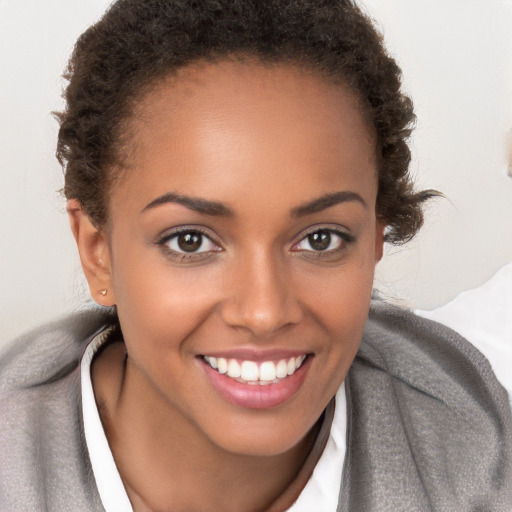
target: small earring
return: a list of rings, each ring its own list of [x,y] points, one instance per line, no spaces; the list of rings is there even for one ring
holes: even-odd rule
[[[107,289],[103,289],[98,292],[103,296],[106,296],[107,294]]]

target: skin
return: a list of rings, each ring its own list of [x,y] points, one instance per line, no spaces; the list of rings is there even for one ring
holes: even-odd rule
[[[212,510],[265,510],[280,496],[296,475],[314,441],[316,421],[341,384],[358,349],[368,311],[375,265],[382,256],[383,225],[378,222],[375,210],[377,187],[374,139],[355,96],[347,88],[290,65],[266,65],[251,61],[194,64],[159,84],[140,101],[130,127],[129,168],[111,190],[108,224],[98,231],[74,199],[67,208],[93,298],[102,305],[117,305],[125,343],[114,343],[95,360],[92,371],[94,389],[111,448],[135,510]],[[201,356],[239,348],[257,353],[275,348],[309,353],[307,374],[300,389],[280,406],[260,409],[241,407],[225,399],[207,380]],[[208,235],[199,254],[173,254],[177,242],[161,242],[176,226],[198,226]],[[168,193],[222,204],[216,215],[195,211],[196,203],[181,204],[161,198]],[[321,228],[339,230],[350,242],[331,232],[330,250],[314,250],[306,234]],[[329,202],[311,203],[320,198],[348,190],[353,195]]]

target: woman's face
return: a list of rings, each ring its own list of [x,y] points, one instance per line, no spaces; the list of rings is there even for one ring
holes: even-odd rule
[[[235,453],[269,455],[285,452],[305,437],[340,386],[357,351],[368,311],[375,265],[382,253],[382,227],[376,221],[375,207],[377,188],[374,142],[355,97],[343,87],[291,66],[228,62],[190,66],[152,92],[138,106],[131,127],[129,168],[113,187],[106,230],[108,244],[109,300],[116,303],[128,353],[129,372],[139,379],[140,400],[153,405],[152,419],[179,421],[219,447]]]

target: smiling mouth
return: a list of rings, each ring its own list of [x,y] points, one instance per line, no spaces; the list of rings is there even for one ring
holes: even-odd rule
[[[302,365],[308,356],[305,354],[300,356],[283,359],[276,361],[267,361],[257,362],[249,360],[239,361],[235,359],[228,359],[220,357],[206,356],[201,357],[207,365],[220,374],[229,377],[238,382],[251,385],[258,385],[262,386],[277,383],[294,374]]]

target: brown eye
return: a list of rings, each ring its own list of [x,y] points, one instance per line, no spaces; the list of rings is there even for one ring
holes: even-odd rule
[[[177,237],[177,243],[180,249],[185,252],[195,252],[201,247],[202,243],[202,234],[194,232],[189,233],[181,234]]]
[[[318,231],[311,234],[307,237],[309,244],[312,249],[316,251],[324,251],[328,249],[331,243],[331,233],[327,231]]]
[[[208,236],[197,230],[184,230],[166,237],[158,244],[164,246],[165,246],[174,253],[182,254],[200,254],[204,253],[215,252],[219,250],[219,246],[214,243]]]
[[[303,238],[294,246],[293,250],[302,252],[305,254],[310,253],[319,255],[323,253],[327,255],[336,253],[344,249],[355,240],[354,236],[338,229],[323,228],[319,228],[303,235]]]

